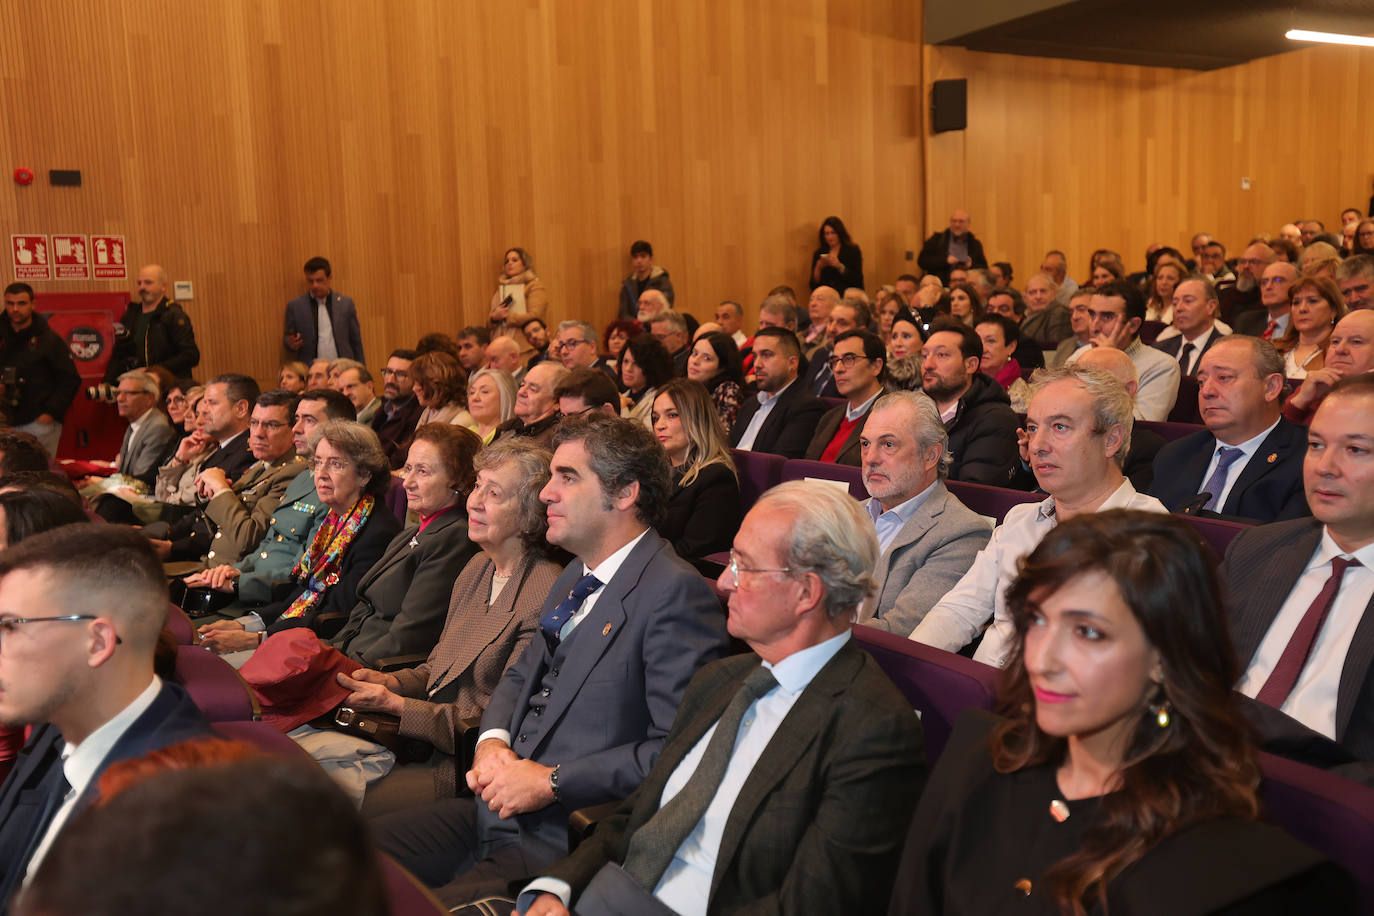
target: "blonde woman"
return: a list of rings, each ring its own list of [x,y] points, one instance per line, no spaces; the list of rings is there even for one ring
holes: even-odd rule
[[[737,475],[729,447],[727,433],[709,393],[701,383],[679,377],[664,384],[654,397],[652,415],[653,431],[668,457],[674,486],[665,521],[658,531],[683,558],[693,562],[713,553],[729,550],[741,521],[742,509]]]

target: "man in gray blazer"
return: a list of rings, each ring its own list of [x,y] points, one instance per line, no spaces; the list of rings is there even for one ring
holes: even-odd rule
[[[319,358],[327,359],[348,358],[366,364],[356,306],[351,298],[332,290],[332,267],[326,258],[313,257],[303,265],[309,292],[289,301],[286,306],[284,344],[300,360],[308,364]]]
[[[667,459],[651,433],[637,422],[598,415],[566,419],[555,434],[552,479],[541,493],[549,520],[548,540],[575,555],[544,603],[539,633],[499,683],[486,710],[467,784],[478,798],[448,799],[378,818],[372,823],[380,846],[438,892],[448,907],[504,892],[508,882],[539,871],[568,853],[567,816],[579,808],[625,798],[642,782],[661,750],[689,680],[701,666],[724,653],[727,640],[719,603],[705,581],[652,530],[665,511],[671,489]]]
[[[135,369],[120,375],[115,402],[119,415],[129,423],[117,460],[117,468],[119,473],[151,483],[159,466],[167,456],[176,437],[168,418],[156,408],[161,396],[159,383],[153,376],[142,370]]]
[[[872,497],[863,504],[876,529],[880,551],[874,574],[879,588],[860,605],[858,622],[881,630],[908,635],[934,605],[961,579],[991,536],[991,528],[983,518],[961,504],[942,483],[950,461],[947,433],[932,399],[920,392],[901,391],[882,396],[872,409],[860,439],[864,483]]]

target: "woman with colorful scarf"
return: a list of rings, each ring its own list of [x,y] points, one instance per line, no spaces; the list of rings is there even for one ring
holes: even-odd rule
[[[221,654],[254,649],[270,633],[301,626],[312,628],[321,638],[330,638],[342,627],[354,605],[358,587],[365,573],[379,560],[401,525],[383,501],[391,481],[390,464],[374,431],[366,425],[346,420],[330,420],[312,436],[314,479],[319,500],[331,509],[293,570],[291,593],[243,618],[211,624],[200,631],[203,645]]]

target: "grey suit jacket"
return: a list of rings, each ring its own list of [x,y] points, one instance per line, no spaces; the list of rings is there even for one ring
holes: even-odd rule
[[[176,434],[165,414],[153,407],[146,416],[144,423],[135,436],[131,436],[132,425],[126,432],[119,456],[118,467],[120,473],[151,483],[159,467],[176,438]]]
[[[992,531],[983,518],[966,507],[949,492],[942,481],[936,481],[933,490],[898,533],[891,545],[880,557],[874,572],[880,589],[860,607],[858,621],[868,626],[905,636],[910,634],[925,615],[960,579],[970,568],[976,556],[989,542]]]
[[[1239,535],[1229,546],[1221,570],[1227,587],[1234,645],[1242,669],[1247,667],[1319,542],[1324,527],[1314,519],[1304,518],[1255,527]],[[1374,599],[1364,611],[1346,655],[1337,692],[1335,721],[1336,740],[1361,760],[1374,760]]]
[[[700,574],[676,555],[669,544],[650,530],[643,536],[573,632],[551,653],[543,636],[536,636],[499,683],[483,716],[482,729],[507,729],[516,755],[560,768],[560,803],[502,821],[484,805],[477,805],[479,857],[518,841],[528,863],[551,862],[567,853],[567,817],[573,810],[626,797],[638,786],[654,763],[676,715],[684,690],[696,670],[726,651],[725,619],[717,599]],[[541,609],[541,617],[564,599],[583,574],[583,562],[574,559],[558,579]],[[532,708],[531,698],[548,690]]]

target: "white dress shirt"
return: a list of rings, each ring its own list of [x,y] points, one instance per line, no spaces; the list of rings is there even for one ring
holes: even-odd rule
[[[155,674],[151,682],[131,703],[77,744],[66,743],[62,753],[64,774],[70,788],[30,859],[25,880],[29,880],[37,870],[49,849],[114,746],[129,728],[153,703],[161,689],[162,681]]]
[[[585,599],[578,610],[564,623],[559,632],[560,642],[566,640],[594,607],[601,593],[618,571],[634,548],[648,532],[646,528],[592,570],[583,563],[583,577],[588,573],[595,575],[601,585]],[[508,745],[512,742],[509,730],[500,728],[492,728],[481,733],[477,740],[478,744],[489,738],[498,738]]]
[[[1277,420],[1255,437],[1233,446],[1229,446],[1219,441],[1215,444],[1213,455],[1201,479],[1199,486],[1205,485],[1218,465],[1220,451],[1223,447],[1240,449],[1243,455],[1234,461],[1227,470],[1227,476],[1223,487],[1215,502],[1219,512],[1224,505],[1235,483],[1263,442],[1277,425]]]
[[[316,299],[312,297],[311,302],[315,310],[317,318],[317,359],[323,359],[332,360],[338,358],[338,353],[331,320],[327,306],[327,300]]]
[[[1004,666],[1015,639],[1015,628],[1005,604],[1005,590],[1017,575],[1017,562],[1037,546],[1046,533],[1058,523],[1055,499],[1051,497],[1039,503],[1018,505],[1009,510],[1002,523],[994,529],[990,542],[977,556],[968,572],[931,610],[911,634],[910,639],[955,653],[975,638],[985,623],[991,622],[975,655],[975,660],[999,667]],[[1136,492],[1127,478],[1096,511],[1122,508],[1168,513],[1166,507],[1156,498]]]
[[[915,496],[885,512],[876,498],[869,498],[863,505],[874,523],[879,545],[879,557],[885,555],[900,531],[930,495],[938,481],[937,480]]]
[[[1331,575],[1333,557],[1354,557],[1362,566],[1347,568],[1334,602],[1314,643],[1308,659],[1281,710],[1313,730],[1335,739],[1337,695],[1346,656],[1360,621],[1374,594],[1374,543],[1350,553],[1342,552],[1325,529],[1318,545],[1249,662],[1237,689],[1251,698],[1257,695],[1277,664],[1299,623]]]
[[[781,395],[796,382],[796,378],[773,394],[760,390],[757,395],[759,408],[751,418],[735,448],[742,450],[752,450],[758,434],[767,417],[771,412]]]

